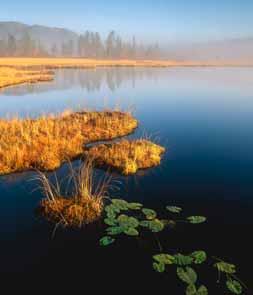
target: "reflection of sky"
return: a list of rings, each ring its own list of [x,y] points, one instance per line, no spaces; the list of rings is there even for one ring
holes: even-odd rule
[[[252,69],[246,68],[181,68],[159,69],[110,68],[106,69],[101,68],[96,70],[63,70],[56,72],[55,80],[52,82],[18,86],[5,89],[0,94],[1,105],[0,112],[0,116],[27,115],[33,116],[39,113],[59,112],[67,108],[73,109],[87,107],[102,107],[115,105],[128,106],[133,105],[137,108],[148,108],[147,104],[151,106],[155,103],[159,108],[160,102],[165,103],[169,107],[179,104],[188,105],[190,108],[195,107],[199,109],[206,106],[211,109],[219,111],[223,108],[227,110],[232,109],[250,111],[252,106],[253,86],[253,80]]]

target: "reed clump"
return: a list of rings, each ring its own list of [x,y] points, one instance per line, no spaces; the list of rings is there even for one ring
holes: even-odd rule
[[[101,167],[106,166],[112,167],[121,173],[127,175],[136,173],[138,169],[144,169],[159,165],[161,161],[161,155],[165,152],[165,148],[145,139],[129,140],[124,139],[118,142],[110,144],[103,144],[97,145],[93,147],[86,151],[86,154],[94,158],[96,165]]]
[[[95,185],[93,178],[94,174],[93,169],[93,162],[89,159],[75,172],[70,163],[70,171],[69,180],[73,187],[66,192],[66,196],[62,196],[62,190],[57,179],[53,185],[44,173],[38,171],[38,178],[40,181],[45,198],[40,203],[38,210],[39,213],[49,221],[58,224],[62,224],[63,226],[74,227],[79,227],[94,222],[101,216],[103,209],[103,201],[106,196],[110,181],[110,178],[105,177]]]
[[[47,81],[52,81],[54,77],[54,73],[52,71],[46,70],[26,70],[18,69],[11,67],[0,67],[0,89],[6,87],[12,86],[25,83],[33,83]]]
[[[97,112],[93,111],[85,112],[73,112],[68,111],[56,116],[43,116],[36,119],[23,119],[15,118],[8,120],[0,119],[0,174],[5,174],[33,169],[37,169],[47,171],[57,169],[66,159],[73,159],[82,155],[84,151],[85,144],[101,140],[109,140],[129,134],[137,127],[138,123],[136,119],[128,112],[112,111],[105,111]]]

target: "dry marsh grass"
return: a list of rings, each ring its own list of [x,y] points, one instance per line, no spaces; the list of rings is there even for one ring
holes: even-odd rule
[[[40,203],[38,210],[39,213],[51,222],[65,226],[72,227],[80,227],[86,224],[94,222],[100,217],[103,210],[103,200],[106,196],[110,181],[110,178],[104,177],[95,187],[95,183],[93,180],[93,161],[88,158],[78,171],[75,171],[70,164],[70,170],[69,181],[72,181],[72,189],[67,192],[67,196],[62,196],[61,187],[56,177],[56,181],[53,185],[44,173],[38,171],[38,175],[45,198]]]
[[[25,70],[17,69],[9,67],[0,67],[0,89],[2,88],[20,84],[27,83],[33,83],[53,80],[53,72],[52,72],[48,70]]]
[[[37,169],[46,171],[56,169],[65,161],[69,159],[73,159],[83,154],[85,144],[101,140],[109,140],[129,134],[137,127],[138,123],[136,119],[128,112],[112,111],[90,112],[66,112],[56,116],[43,116],[36,119],[23,119],[15,118],[8,120],[0,119],[0,175],[5,174],[32,169]]]
[[[144,169],[159,165],[161,161],[161,155],[165,152],[165,148],[162,147],[146,139],[128,140],[124,139],[118,142],[110,144],[103,144],[97,145],[89,149],[86,153],[89,156],[94,158],[96,165],[101,167],[108,166],[113,168],[125,175],[133,174],[137,172],[138,169]]]
[[[229,61],[225,62],[214,60],[207,61],[171,60],[140,60],[120,59],[116,60],[104,59],[97,59],[75,58],[31,58],[5,57],[0,59],[0,67],[11,67],[24,69],[31,68],[57,69],[58,68],[89,68],[117,66],[129,67],[156,67],[191,66],[234,66],[253,65],[247,61],[248,62],[243,63],[239,61]]]

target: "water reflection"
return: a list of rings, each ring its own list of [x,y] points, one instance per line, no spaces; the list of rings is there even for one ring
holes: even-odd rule
[[[157,80],[162,73],[161,69],[154,70],[146,68],[139,68],[137,69],[132,67],[126,68],[116,67],[114,68],[109,68],[89,69],[87,70],[83,69],[79,69],[57,70],[54,81],[50,82],[40,83],[36,84],[24,85],[8,88],[2,91],[3,95],[12,96],[14,95],[19,96],[34,93],[46,92],[56,90],[63,90],[70,89],[75,87],[79,87],[86,90],[88,92],[100,91],[102,87],[107,87],[112,92],[121,87],[124,82],[126,82],[133,88],[135,88],[136,82],[138,80],[148,79],[149,80]]]

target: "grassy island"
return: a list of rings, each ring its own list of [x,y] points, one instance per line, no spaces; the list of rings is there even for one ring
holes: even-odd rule
[[[77,112],[73,113],[67,111],[57,116],[46,116],[35,119],[23,119],[15,118],[10,120],[0,119],[0,174],[5,174],[32,169],[47,170],[53,170],[59,167],[64,161],[73,159],[83,154],[85,144],[101,140],[109,140],[129,134],[137,127],[138,122],[130,113],[117,111],[85,112]]]
[[[52,71],[48,70],[27,70],[17,69],[9,67],[0,67],[0,89],[6,87],[27,83],[34,83],[48,81],[52,81],[54,77],[54,73]]]
[[[110,144],[103,144],[97,145],[91,148],[86,152],[90,157],[94,158],[94,160],[98,166],[108,166],[113,168],[125,175],[133,174],[137,172],[138,169],[144,169],[159,165],[161,161],[161,155],[165,152],[165,148],[145,139],[141,139],[133,140],[132,141],[124,139],[118,142]]]

